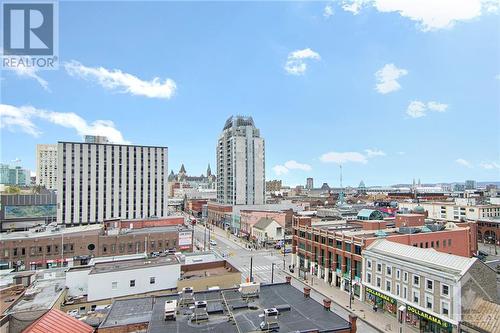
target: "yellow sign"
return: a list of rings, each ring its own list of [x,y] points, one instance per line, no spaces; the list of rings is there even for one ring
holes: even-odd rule
[[[415,314],[420,317],[437,324],[444,328],[446,328],[451,327],[449,323],[434,316],[425,312],[415,308],[415,307],[408,305],[406,307],[407,312],[409,312]]]
[[[366,287],[365,291],[373,295],[383,299],[384,300],[391,303],[391,304],[395,304],[396,302],[397,301],[393,298],[379,292],[368,287]]]

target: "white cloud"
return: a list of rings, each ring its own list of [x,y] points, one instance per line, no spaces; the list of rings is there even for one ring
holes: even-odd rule
[[[342,3],[342,9],[346,11],[350,12],[354,15],[360,14],[359,13],[360,11],[364,5],[367,1],[361,0],[344,0]]]
[[[404,155],[407,153],[403,151],[400,151],[396,153],[399,155]]]
[[[480,167],[481,167],[488,170],[496,169],[500,169],[500,163],[494,162],[482,162],[480,163]]]
[[[366,156],[370,158],[372,157],[381,156],[386,156],[386,153],[381,150],[377,149],[365,149]]]
[[[358,152],[335,152],[331,151],[320,156],[320,161],[327,163],[332,163],[343,164],[349,162],[366,164],[368,162],[366,156]]]
[[[36,80],[39,85],[45,90],[50,92],[48,82],[37,74],[37,69],[34,67],[26,67],[21,65],[16,67],[10,68],[15,74],[21,77],[30,78]]]
[[[72,61],[64,64],[65,69],[70,75],[96,82],[107,90],[115,90],[121,93],[128,93],[132,95],[145,96],[151,98],[155,98],[170,99],[174,94],[176,90],[176,83],[170,79],[166,79],[163,81],[156,77],[149,81],[144,81],[133,75],[119,70],[111,70],[101,67],[87,67],[76,61]]]
[[[449,105],[432,101],[429,101],[427,105],[429,109],[434,111],[441,112],[445,112]]]
[[[418,118],[423,117],[427,115],[428,111],[443,112],[447,110],[448,106],[447,104],[431,101],[427,103],[420,101],[412,101],[407,108],[406,112],[410,117],[414,118]]]
[[[41,119],[60,126],[76,130],[77,134],[82,136],[87,135],[99,135],[106,136],[112,142],[126,144],[130,143],[124,139],[122,134],[115,126],[113,122],[109,120],[99,120],[89,123],[77,114],[69,112],[69,113],[56,112],[37,108],[30,106],[16,106],[4,104],[0,104],[0,127],[14,131],[18,129],[37,138],[42,133],[34,123],[35,119]]]
[[[498,0],[421,0],[417,1],[407,0],[354,0],[348,1],[344,0],[341,8],[354,14],[358,14],[363,7],[371,6],[380,12],[387,13],[395,12],[402,16],[417,22],[420,28],[424,31],[428,31],[446,28],[451,28],[457,22],[464,21],[468,21],[478,17],[485,13],[497,13],[499,6]]]
[[[312,167],[308,164],[306,164],[300,163],[294,160],[289,160],[284,163],[284,165],[277,165],[273,167],[274,172],[279,176],[280,175],[287,174],[290,170],[294,170],[311,171]]]
[[[323,12],[323,16],[327,19],[334,15],[334,10],[332,5],[331,4],[327,4],[324,8]]]
[[[473,167],[471,163],[468,161],[462,158],[459,158],[455,160],[456,163],[463,166],[468,168],[472,168]]]
[[[420,101],[412,101],[409,105],[406,112],[410,117],[414,118],[418,118],[422,117],[426,115],[426,107],[424,103]]]
[[[386,94],[395,91],[399,90],[401,87],[397,80],[401,77],[408,74],[408,71],[405,69],[397,68],[394,64],[390,63],[392,64],[387,64],[382,68],[375,73],[376,81],[377,81],[376,88],[377,91],[382,94]]]
[[[305,171],[309,171],[312,169],[310,165],[306,164],[300,163],[294,160],[290,160],[286,162],[285,161],[284,165],[287,169],[292,170],[296,169]]]
[[[315,60],[319,61],[321,59],[320,55],[316,52],[309,48],[305,48],[307,49],[297,50],[289,53],[287,60],[284,67],[285,71],[289,74],[296,75],[301,75],[305,73],[307,69],[307,65],[306,60]]]
[[[278,176],[283,175],[288,173],[289,171],[285,166],[281,165],[277,165],[272,168],[276,175]]]

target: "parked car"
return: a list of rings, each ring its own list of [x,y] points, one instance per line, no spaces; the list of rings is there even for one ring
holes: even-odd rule
[[[281,251],[282,255],[284,252],[285,254],[293,252],[292,251],[292,249],[290,248],[283,248]]]

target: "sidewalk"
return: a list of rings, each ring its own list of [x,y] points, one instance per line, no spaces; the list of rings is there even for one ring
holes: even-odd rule
[[[379,332],[399,332],[400,325],[396,318],[391,317],[390,315],[378,312],[374,312],[371,306],[356,299],[352,301],[352,309],[349,309],[349,294],[335,287],[330,286],[321,279],[316,277],[314,278],[312,287],[309,278],[307,282],[298,277],[298,273],[293,273],[285,272],[285,274],[290,276],[297,282],[305,286],[306,285],[323,296],[332,300],[332,309],[337,312],[338,311],[341,316],[343,311],[345,317],[349,313],[357,315],[358,319]],[[414,332],[403,325],[403,332]],[[333,304],[334,302],[338,307],[336,308]]]

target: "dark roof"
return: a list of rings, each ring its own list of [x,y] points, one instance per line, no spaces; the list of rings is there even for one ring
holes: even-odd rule
[[[145,323],[149,322],[147,333],[181,332],[185,333],[212,332],[260,332],[261,315],[264,309],[275,307],[282,309],[278,318],[280,327],[279,332],[308,332],[312,331],[327,332],[336,332],[350,329],[350,323],[331,311],[325,311],[322,305],[311,298],[305,298],[302,292],[287,283],[261,285],[260,296],[249,301],[243,300],[237,288],[199,292],[195,292],[195,301],[207,300],[207,310],[209,314],[209,320],[195,325],[190,320],[191,310],[187,307],[180,308],[175,321],[164,321],[164,308],[166,300],[179,299],[179,294],[156,297],[147,297],[132,299],[115,300],[107,317],[99,328]],[[230,321],[228,310],[232,313],[234,320]]]
[[[269,226],[274,220],[269,218],[261,218],[253,227],[258,229],[263,230]]]

